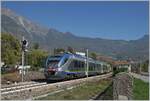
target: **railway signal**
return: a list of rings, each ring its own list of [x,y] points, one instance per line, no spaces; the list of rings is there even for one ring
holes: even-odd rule
[[[28,41],[24,39],[24,38],[23,36],[22,43],[22,51],[27,51]]]
[[[26,50],[27,52],[28,41],[24,39],[24,36],[22,39],[22,73],[21,71],[22,75],[22,83],[24,80],[25,71],[24,68],[24,57]]]

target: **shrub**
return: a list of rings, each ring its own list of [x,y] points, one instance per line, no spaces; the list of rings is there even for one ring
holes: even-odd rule
[[[127,72],[128,69],[126,68],[118,68],[120,69],[113,70],[113,76],[114,76],[119,73],[122,72]]]

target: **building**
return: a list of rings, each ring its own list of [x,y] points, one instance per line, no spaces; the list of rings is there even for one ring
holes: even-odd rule
[[[123,61],[114,61],[113,64],[113,68],[117,69],[124,68],[125,68],[129,71],[127,72],[131,72],[131,63],[125,60],[121,60]]]
[[[129,61],[125,60],[117,60],[111,57],[99,55],[98,57],[97,55],[97,60],[104,61],[110,64],[111,64],[111,65],[113,69],[114,70],[122,68],[127,68],[127,69],[130,73],[131,69],[131,63]]]
[[[23,72],[24,76],[27,71],[28,73],[28,68],[29,70],[31,66],[21,66],[21,64],[18,68],[19,72],[19,74],[22,74],[22,70]]]

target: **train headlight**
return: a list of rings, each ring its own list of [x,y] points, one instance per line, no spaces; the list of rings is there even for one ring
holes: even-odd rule
[[[56,70],[61,71],[62,71],[62,68],[59,68]]]

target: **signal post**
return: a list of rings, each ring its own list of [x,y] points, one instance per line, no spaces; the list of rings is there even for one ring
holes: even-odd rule
[[[21,79],[22,77],[22,82],[24,82],[24,77],[25,73],[24,68],[24,57],[26,50],[27,52],[27,47],[28,43],[27,40],[23,39],[25,38],[23,37],[21,42],[22,46],[22,70],[21,74],[22,72],[21,77],[22,75]]]

